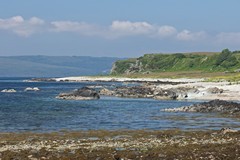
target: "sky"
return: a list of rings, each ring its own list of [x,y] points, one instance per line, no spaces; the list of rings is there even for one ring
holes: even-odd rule
[[[232,50],[240,50],[240,23],[239,19],[240,15],[239,8],[240,4],[240,0],[203,0],[199,1],[189,0],[92,0],[43,0],[39,1],[29,0],[0,0],[0,56],[33,55],[38,55],[61,56],[65,55],[72,56],[78,56],[137,57],[147,53],[175,53],[177,52],[220,51],[225,48]]]

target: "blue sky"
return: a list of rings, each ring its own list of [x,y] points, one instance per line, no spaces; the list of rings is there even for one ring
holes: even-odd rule
[[[132,57],[142,56],[145,53],[154,53],[165,52],[169,53],[178,52],[211,51],[220,51],[225,48],[232,50],[240,50],[240,29],[239,12],[240,0],[203,0],[199,1],[187,0],[123,0],[119,1],[109,0],[43,0],[39,1],[27,0],[22,1],[16,0],[0,0],[0,56],[21,55],[70,55]]]

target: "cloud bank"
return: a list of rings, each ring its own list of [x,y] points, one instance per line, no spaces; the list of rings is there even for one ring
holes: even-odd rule
[[[12,32],[20,36],[22,36],[26,37],[38,32],[40,32],[45,23],[44,20],[41,19],[36,17],[33,17],[27,20],[20,16],[16,16],[8,19],[0,19],[0,30],[4,30]]]
[[[115,39],[124,37],[137,36],[141,36],[145,37],[150,38],[168,39],[176,41],[205,41],[210,39],[215,42],[220,44],[223,43],[233,43],[240,44],[240,32],[230,32],[232,33],[224,32],[218,33],[214,35],[210,35],[205,31],[191,31],[187,29],[182,30],[178,31],[174,26],[166,25],[159,25],[151,24],[147,22],[141,22],[121,21],[117,20],[113,21],[110,25],[106,26],[101,26],[84,22],[72,21],[55,21],[47,22],[44,20],[37,17],[32,17],[28,19],[25,19],[21,16],[14,16],[14,17],[3,19],[0,18],[0,30],[4,31],[11,32],[19,36],[28,37],[34,34],[43,33],[53,33],[70,32],[78,34],[81,36],[96,36],[109,39]]]

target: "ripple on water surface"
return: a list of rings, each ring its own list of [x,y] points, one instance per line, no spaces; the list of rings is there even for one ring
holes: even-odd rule
[[[103,97],[99,100],[84,101],[64,100],[54,99],[59,93],[68,91],[88,85],[94,85],[94,83],[73,83],[51,82],[24,82],[20,79],[0,79],[0,90],[8,88],[13,88],[18,91],[15,93],[0,93],[0,132],[11,131],[11,132],[22,131],[33,131],[40,132],[57,131],[65,129],[72,130],[93,130],[104,129],[108,130],[129,129],[176,129],[219,129],[223,127],[231,127],[236,128],[240,126],[240,122],[236,119],[225,118],[219,117],[215,114],[187,113],[162,112],[160,109],[190,105],[198,101],[162,101],[150,99],[137,99],[108,97]],[[37,87],[42,90],[38,92],[24,92],[25,87]],[[111,85],[114,83],[103,83],[103,85]],[[115,85],[121,85],[119,82]],[[101,85],[99,82],[97,85]]]

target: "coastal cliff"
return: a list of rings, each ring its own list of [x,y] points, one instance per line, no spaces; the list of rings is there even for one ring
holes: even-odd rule
[[[153,72],[169,72],[190,71],[223,72],[239,72],[240,66],[240,51],[234,51],[232,52],[225,48],[222,52],[218,53],[209,52],[187,53],[163,54],[146,54],[142,57],[116,61],[113,66],[111,70],[111,75],[126,74],[140,73],[147,74]]]

